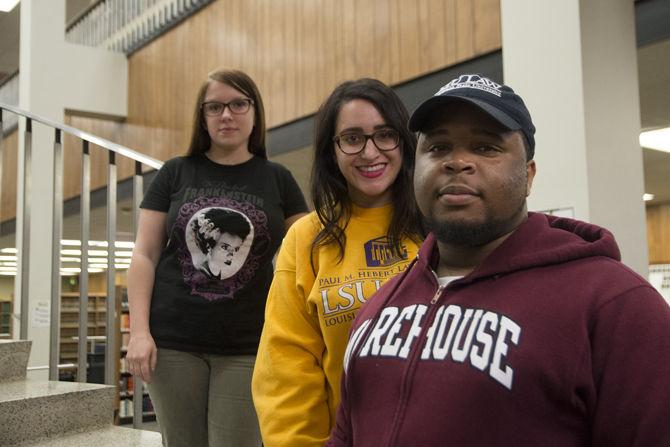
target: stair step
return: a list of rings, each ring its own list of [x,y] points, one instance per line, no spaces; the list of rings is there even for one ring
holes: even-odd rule
[[[31,345],[32,342],[27,340],[0,340],[0,382],[10,381],[25,378],[26,374]]]
[[[66,433],[88,431],[111,425],[113,421],[113,406],[115,387],[103,385],[67,382],[33,380],[27,379],[0,383],[0,445],[13,444],[60,436]]]
[[[21,447],[87,447],[93,446],[98,447],[162,447],[161,435],[157,432],[110,426],[91,431],[80,433],[74,433],[45,440],[20,444]]]

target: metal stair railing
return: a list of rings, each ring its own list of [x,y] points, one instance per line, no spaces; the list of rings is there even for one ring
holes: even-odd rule
[[[214,1],[215,0],[100,0],[94,2],[66,26],[66,41],[73,43],[97,47],[102,47],[112,51],[118,51],[130,55]]]
[[[61,285],[60,274],[63,213],[63,160],[62,133],[68,133],[82,142],[81,193],[81,271],[79,286],[79,312],[77,349],[78,353],[77,381],[86,383],[87,373],[88,301],[88,279],[90,227],[91,166],[89,148],[91,142],[108,152],[107,173],[107,278],[105,364],[105,384],[116,386],[116,372],[119,366],[116,362],[118,346],[114,329],[116,325],[115,255],[116,237],[116,208],[117,186],[116,156],[120,156],[136,161],[132,182],[133,232],[136,236],[140,202],[143,194],[142,165],[159,170],[163,162],[123,146],[67,125],[54,122],[13,106],[0,102],[0,185],[2,185],[3,129],[3,114],[7,111],[25,120],[23,186],[22,240],[21,251],[27,255],[30,242],[30,186],[32,143],[32,127],[34,122],[54,129],[53,198],[53,228],[51,294],[51,315],[49,361],[49,380],[58,380],[60,348],[60,315]],[[21,279],[20,339],[27,339],[29,307],[28,293],[31,276],[28,264],[28,256],[21,255],[20,275]],[[138,427],[142,419],[142,398],[134,399],[134,426]],[[134,396],[143,396],[142,381],[137,378],[134,382]]]

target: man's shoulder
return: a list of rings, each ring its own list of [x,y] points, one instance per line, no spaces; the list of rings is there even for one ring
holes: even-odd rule
[[[592,281],[597,280],[613,285],[621,285],[631,287],[642,285],[649,285],[647,280],[623,262],[607,256],[592,256],[566,262],[567,270],[574,272],[575,275],[584,276],[588,276]]]

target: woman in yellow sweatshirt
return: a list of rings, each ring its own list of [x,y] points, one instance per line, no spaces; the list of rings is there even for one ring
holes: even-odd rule
[[[316,210],[296,222],[289,230],[280,249],[274,278],[268,297],[263,330],[252,382],[253,396],[265,447],[323,446],[334,424],[336,409],[339,402],[342,362],[351,324],[358,310],[386,280],[403,271],[416,254],[423,232],[420,216],[414,200],[412,178],[416,140],[407,128],[408,114],[399,98],[389,87],[374,79],[361,79],[340,84],[321,107],[316,118],[315,151],[310,189]]]

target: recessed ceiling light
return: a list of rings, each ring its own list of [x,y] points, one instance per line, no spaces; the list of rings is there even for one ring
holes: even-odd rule
[[[661,151],[670,152],[670,127],[664,128],[640,133],[639,142],[642,147]]]
[[[654,199],[654,194],[646,193],[644,193],[643,196],[643,200],[646,201],[650,201]]]
[[[19,2],[19,0],[0,0],[0,11],[6,12],[10,12]]]

